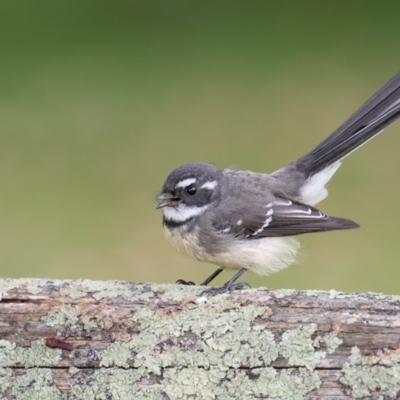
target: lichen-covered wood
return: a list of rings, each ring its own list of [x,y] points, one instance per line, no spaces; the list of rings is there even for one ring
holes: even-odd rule
[[[0,283],[0,399],[32,400],[59,399],[160,399],[263,399],[286,400],[398,399],[400,395],[400,297],[371,294],[347,294],[334,292],[252,289],[211,297],[201,296],[203,288],[194,286],[136,284],[124,282],[64,281],[26,279],[16,280],[2,279]]]

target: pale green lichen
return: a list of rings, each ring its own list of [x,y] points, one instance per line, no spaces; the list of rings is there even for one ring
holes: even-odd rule
[[[2,397],[8,389],[12,386],[12,382],[13,370],[10,368],[1,368],[0,366],[0,400],[6,399],[6,397]]]
[[[68,288],[68,296],[73,299],[78,299],[87,296],[87,291],[86,293],[85,288],[82,284],[82,280],[78,280],[80,281],[71,281]]]
[[[74,291],[70,294],[80,297],[82,292],[87,294],[91,294],[96,300],[99,300],[106,297],[109,298],[114,298],[120,296],[127,299],[131,298],[132,294],[129,289],[127,283],[122,281],[99,281],[83,280],[79,280],[74,282]],[[76,290],[81,287],[80,291]]]
[[[60,287],[64,285],[68,284],[69,281],[57,280],[50,280],[30,278],[22,279],[10,279],[2,278],[0,281],[0,300],[4,293],[14,289],[25,290],[27,293],[36,295],[40,293],[43,289],[45,287],[49,285],[53,287]]]
[[[137,296],[141,298],[142,300],[146,298],[146,294],[148,291],[151,295],[151,290],[144,290],[148,285],[139,284],[134,285],[130,285],[126,282],[122,281],[95,281],[82,279],[84,280],[66,281],[62,281],[65,285],[67,290],[65,294],[72,298],[76,299],[90,295],[96,300],[100,300],[104,298],[111,298],[120,297],[132,301]],[[135,286],[137,290],[132,290]]]
[[[60,362],[62,351],[59,349],[51,349],[45,346],[45,342],[43,338],[32,342],[30,347],[26,348],[18,346],[16,344],[6,340],[0,340],[0,367],[9,367],[22,366],[26,368],[45,366],[56,366]]]
[[[400,295],[391,295],[379,294],[375,294],[377,298],[377,299],[389,302],[390,303],[396,302],[400,302]]]
[[[104,320],[100,317],[98,315],[84,314],[85,315],[80,315],[80,320],[83,325],[85,331],[89,332],[94,329],[101,328],[102,322],[104,323]],[[98,317],[99,318],[99,322],[97,322]]]
[[[101,353],[101,357],[100,366],[109,367],[115,366],[125,368],[129,368],[128,360],[132,358],[131,348],[128,343],[122,342],[115,342],[110,345]]]
[[[308,324],[292,330],[289,330],[283,333],[281,342],[279,345],[279,354],[288,361],[288,365],[293,366],[303,366],[312,371],[326,355],[326,352],[322,351],[316,351],[315,348],[319,346],[320,337],[315,340],[311,338],[317,329],[317,324]]]
[[[334,299],[332,298],[336,298],[339,293],[339,292],[333,289],[332,289],[330,290],[329,291],[329,298]]]
[[[131,319],[136,323],[140,323],[141,331],[126,343],[116,342],[103,351],[101,355],[101,365],[125,367],[133,362],[136,367],[146,366],[148,370],[155,374],[159,374],[162,367],[195,365],[202,367],[209,367],[215,365],[224,370],[232,367],[246,365],[253,366],[268,364],[278,357],[278,348],[271,333],[254,324],[254,320],[264,314],[268,308],[255,306],[237,307],[225,299],[198,305],[194,304],[174,314],[173,319],[163,311],[155,311],[148,308],[139,308]],[[217,318],[209,318],[214,314]],[[158,316],[154,317],[155,312]]]
[[[161,399],[157,394],[161,392],[160,385],[155,384],[146,386],[145,382],[152,383],[147,372],[143,369],[132,369],[126,370],[118,368],[108,368],[95,371],[91,376],[81,379],[80,385],[75,385],[71,388],[71,392],[68,397],[69,400],[103,400],[107,399],[118,400],[132,400],[141,399],[145,400],[149,399]],[[138,381],[142,381],[144,383],[138,386]]]
[[[274,296],[277,298],[282,298],[290,296],[292,296],[297,293],[299,292],[293,289],[280,289],[278,290],[274,290]]]
[[[79,306],[66,305],[62,304],[53,307],[41,320],[45,322],[49,326],[58,326],[58,325],[72,329],[76,328],[79,321],[83,326],[84,330],[88,332],[100,326],[98,320],[101,324],[104,320],[101,315],[94,315],[91,313],[83,313],[82,308],[78,305]]]
[[[189,399],[200,400],[220,400],[266,398],[273,400],[303,400],[305,395],[320,387],[321,383],[318,373],[308,371],[304,368],[296,369],[275,370],[274,368],[244,369],[222,371],[217,368],[202,369],[195,366],[189,366],[185,368],[169,368],[164,371],[162,380],[156,379],[144,368],[126,370],[115,368],[109,368],[96,371],[92,375],[79,378],[80,385],[72,385],[68,400],[95,400],[99,399],[130,400],[164,399],[183,400]]]
[[[23,373],[15,374],[12,368],[0,368],[0,400],[9,399],[10,395],[17,400],[60,400],[65,398],[62,394],[56,387],[54,383],[51,369],[45,368],[32,368],[26,369]]]
[[[101,366],[144,367],[149,372],[159,376],[163,368],[186,368],[191,365],[201,368],[227,371],[232,368],[245,367],[253,368],[269,365],[279,357],[286,358],[289,366],[304,366],[311,371],[326,355],[326,351],[317,350],[320,342],[324,342],[329,353],[333,352],[341,342],[334,334],[313,338],[317,328],[315,324],[306,325],[298,329],[289,330],[284,333],[280,342],[276,341],[273,333],[264,328],[263,318],[269,318],[272,312],[268,307],[251,305],[239,307],[225,296],[220,296],[204,302],[187,304],[183,310],[169,310],[145,308],[138,308],[131,320],[140,324],[140,332],[127,342],[117,342],[111,345],[101,353]]]
[[[23,288],[29,292],[36,293],[41,286],[45,285],[48,281],[36,279],[10,279],[2,278],[0,281],[0,301],[4,294],[13,289],[17,289]]]
[[[222,298],[216,301],[190,306],[177,313],[171,318],[166,315],[155,318],[148,315],[148,310],[139,310],[133,318],[140,321],[143,331],[129,342],[130,348],[136,352],[135,365],[143,365],[141,360],[145,360],[146,365],[155,364],[160,366],[181,365],[195,365],[206,367],[213,365],[218,365],[222,368],[226,368],[239,365],[260,365],[268,363],[277,358],[277,350],[273,338],[270,333],[257,329],[253,329],[253,321],[265,313],[266,308],[255,306],[237,307],[226,299]],[[153,352],[157,345],[162,349],[163,343],[173,340],[172,345],[168,345],[168,351]],[[181,351],[181,345],[190,347],[190,351]],[[216,315],[215,319],[209,316]],[[258,348],[258,352],[253,350]]]
[[[329,298],[332,299],[345,299],[351,297],[355,297],[355,294],[342,292],[332,289],[328,291],[329,295]]]
[[[398,353],[394,352],[393,363],[389,367],[381,365],[371,365],[374,363],[367,357],[362,356],[358,347],[351,348],[351,355],[348,362],[345,363],[342,369],[344,376],[340,379],[341,383],[351,388],[352,398],[356,399],[370,396],[372,391],[380,390],[386,395],[388,399],[397,399],[400,392],[400,365]],[[390,359],[390,356],[385,357]]]
[[[315,297],[319,296],[324,293],[328,293],[325,291],[326,292],[319,290],[306,290],[304,291],[300,291],[297,293],[310,297]]]
[[[165,393],[172,399],[197,399],[212,400],[218,398],[217,389],[225,378],[227,374],[226,371],[203,369],[199,369],[194,366],[179,370],[171,369],[166,370],[163,377],[167,380],[174,383],[170,385],[165,385]],[[224,398],[220,396],[219,398]]]
[[[167,297],[168,301],[174,301],[178,302],[186,300],[191,298],[195,295],[199,295],[205,290],[204,286],[182,285],[163,284],[161,285],[151,285],[155,293],[159,292],[164,294],[162,295]],[[196,290],[196,292],[193,291]]]
[[[60,305],[52,308],[42,320],[48,325],[51,326],[61,325],[66,326],[71,328],[75,328],[77,321],[78,323],[77,309],[75,306],[67,305]]]
[[[78,368],[74,367],[70,367],[68,370],[69,374],[72,376],[80,372],[80,370]]]
[[[0,300],[1,294],[13,289],[19,289],[24,288],[28,293],[35,294],[40,293],[43,288],[49,285],[65,290],[65,294],[75,299],[87,296],[89,294],[98,300],[107,297],[116,297],[120,296],[128,301],[137,296],[143,299],[147,298],[152,298],[154,289],[165,293],[172,299],[176,296],[176,300],[198,295],[198,290],[194,291],[192,286],[182,286],[177,289],[177,285],[165,284],[133,284],[130,286],[127,282],[121,281],[104,281],[80,280],[49,280],[30,278],[25,279],[0,279]],[[318,296],[325,293],[329,294],[331,298],[345,298],[359,296],[355,294],[333,291],[326,292],[318,290],[297,291],[292,289],[285,289],[273,290],[261,287],[260,288],[241,291],[241,293],[248,293],[265,290],[271,291],[276,298],[291,296],[296,294],[310,296]],[[387,295],[379,293],[369,293],[364,293],[372,298],[389,302],[400,301],[400,295]],[[195,289],[203,290],[198,285]]]
[[[273,400],[303,400],[305,395],[320,387],[321,383],[319,376],[316,372],[310,372],[302,368],[295,370],[282,370],[278,371],[273,368],[264,368],[262,369],[252,369],[249,373],[243,370],[237,371],[230,370],[227,375],[227,378],[215,389],[216,399],[242,399],[265,398]]]
[[[13,381],[10,392],[17,400],[58,400],[62,399],[62,394],[56,387],[53,382],[52,371],[49,369],[33,368],[25,370],[23,374],[14,378]]]
[[[343,342],[343,340],[337,337],[337,333],[333,332],[331,332],[325,335],[326,336],[321,337],[321,341],[325,344],[328,354],[332,354]]]

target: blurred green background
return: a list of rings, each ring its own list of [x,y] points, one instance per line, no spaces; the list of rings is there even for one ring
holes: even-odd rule
[[[2,277],[30,277],[117,279],[136,281],[172,282],[181,277],[199,282],[215,268],[178,255],[163,239],[160,211],[156,211],[154,199],[169,171],[185,162],[200,161],[270,173],[301,155],[332,131],[400,68],[400,1],[265,1],[261,2],[149,1],[10,1],[2,2],[0,14],[0,136],[0,264]],[[330,185],[330,197],[319,206],[324,212],[353,219],[362,225],[359,230],[302,236],[302,262],[268,278],[249,275],[244,279],[257,286],[399,293],[400,270],[399,219],[400,123],[396,124],[348,158]],[[228,279],[233,273],[224,273],[215,283]]]

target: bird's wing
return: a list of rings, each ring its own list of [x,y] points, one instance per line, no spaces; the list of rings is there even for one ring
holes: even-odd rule
[[[252,209],[243,215],[243,213],[237,213],[241,216],[236,220],[227,221],[225,220],[219,220],[214,227],[217,231],[245,239],[249,240],[269,237],[292,236],[307,233],[355,228],[360,226],[351,220],[327,216],[315,208],[299,202],[276,196],[273,200],[266,203],[257,209]]]

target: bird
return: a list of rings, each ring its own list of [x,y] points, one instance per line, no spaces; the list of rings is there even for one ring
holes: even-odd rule
[[[197,260],[217,265],[218,269],[200,284],[207,285],[226,268],[239,271],[221,287],[211,287],[203,292],[209,296],[245,288],[246,283],[235,283],[245,272],[250,271],[260,275],[268,275],[295,263],[299,245],[296,237],[301,234],[358,228],[358,224],[350,220],[326,215],[314,206],[328,196],[326,186],[341,164],[344,158],[374,137],[400,117],[400,71],[395,76],[391,79],[330,135],[310,151],[293,162],[270,174],[227,168],[220,169],[209,163],[197,162],[185,164],[176,168],[168,175],[156,200],[163,215],[163,229],[165,237],[179,252]],[[176,283],[194,283],[180,280]]]

